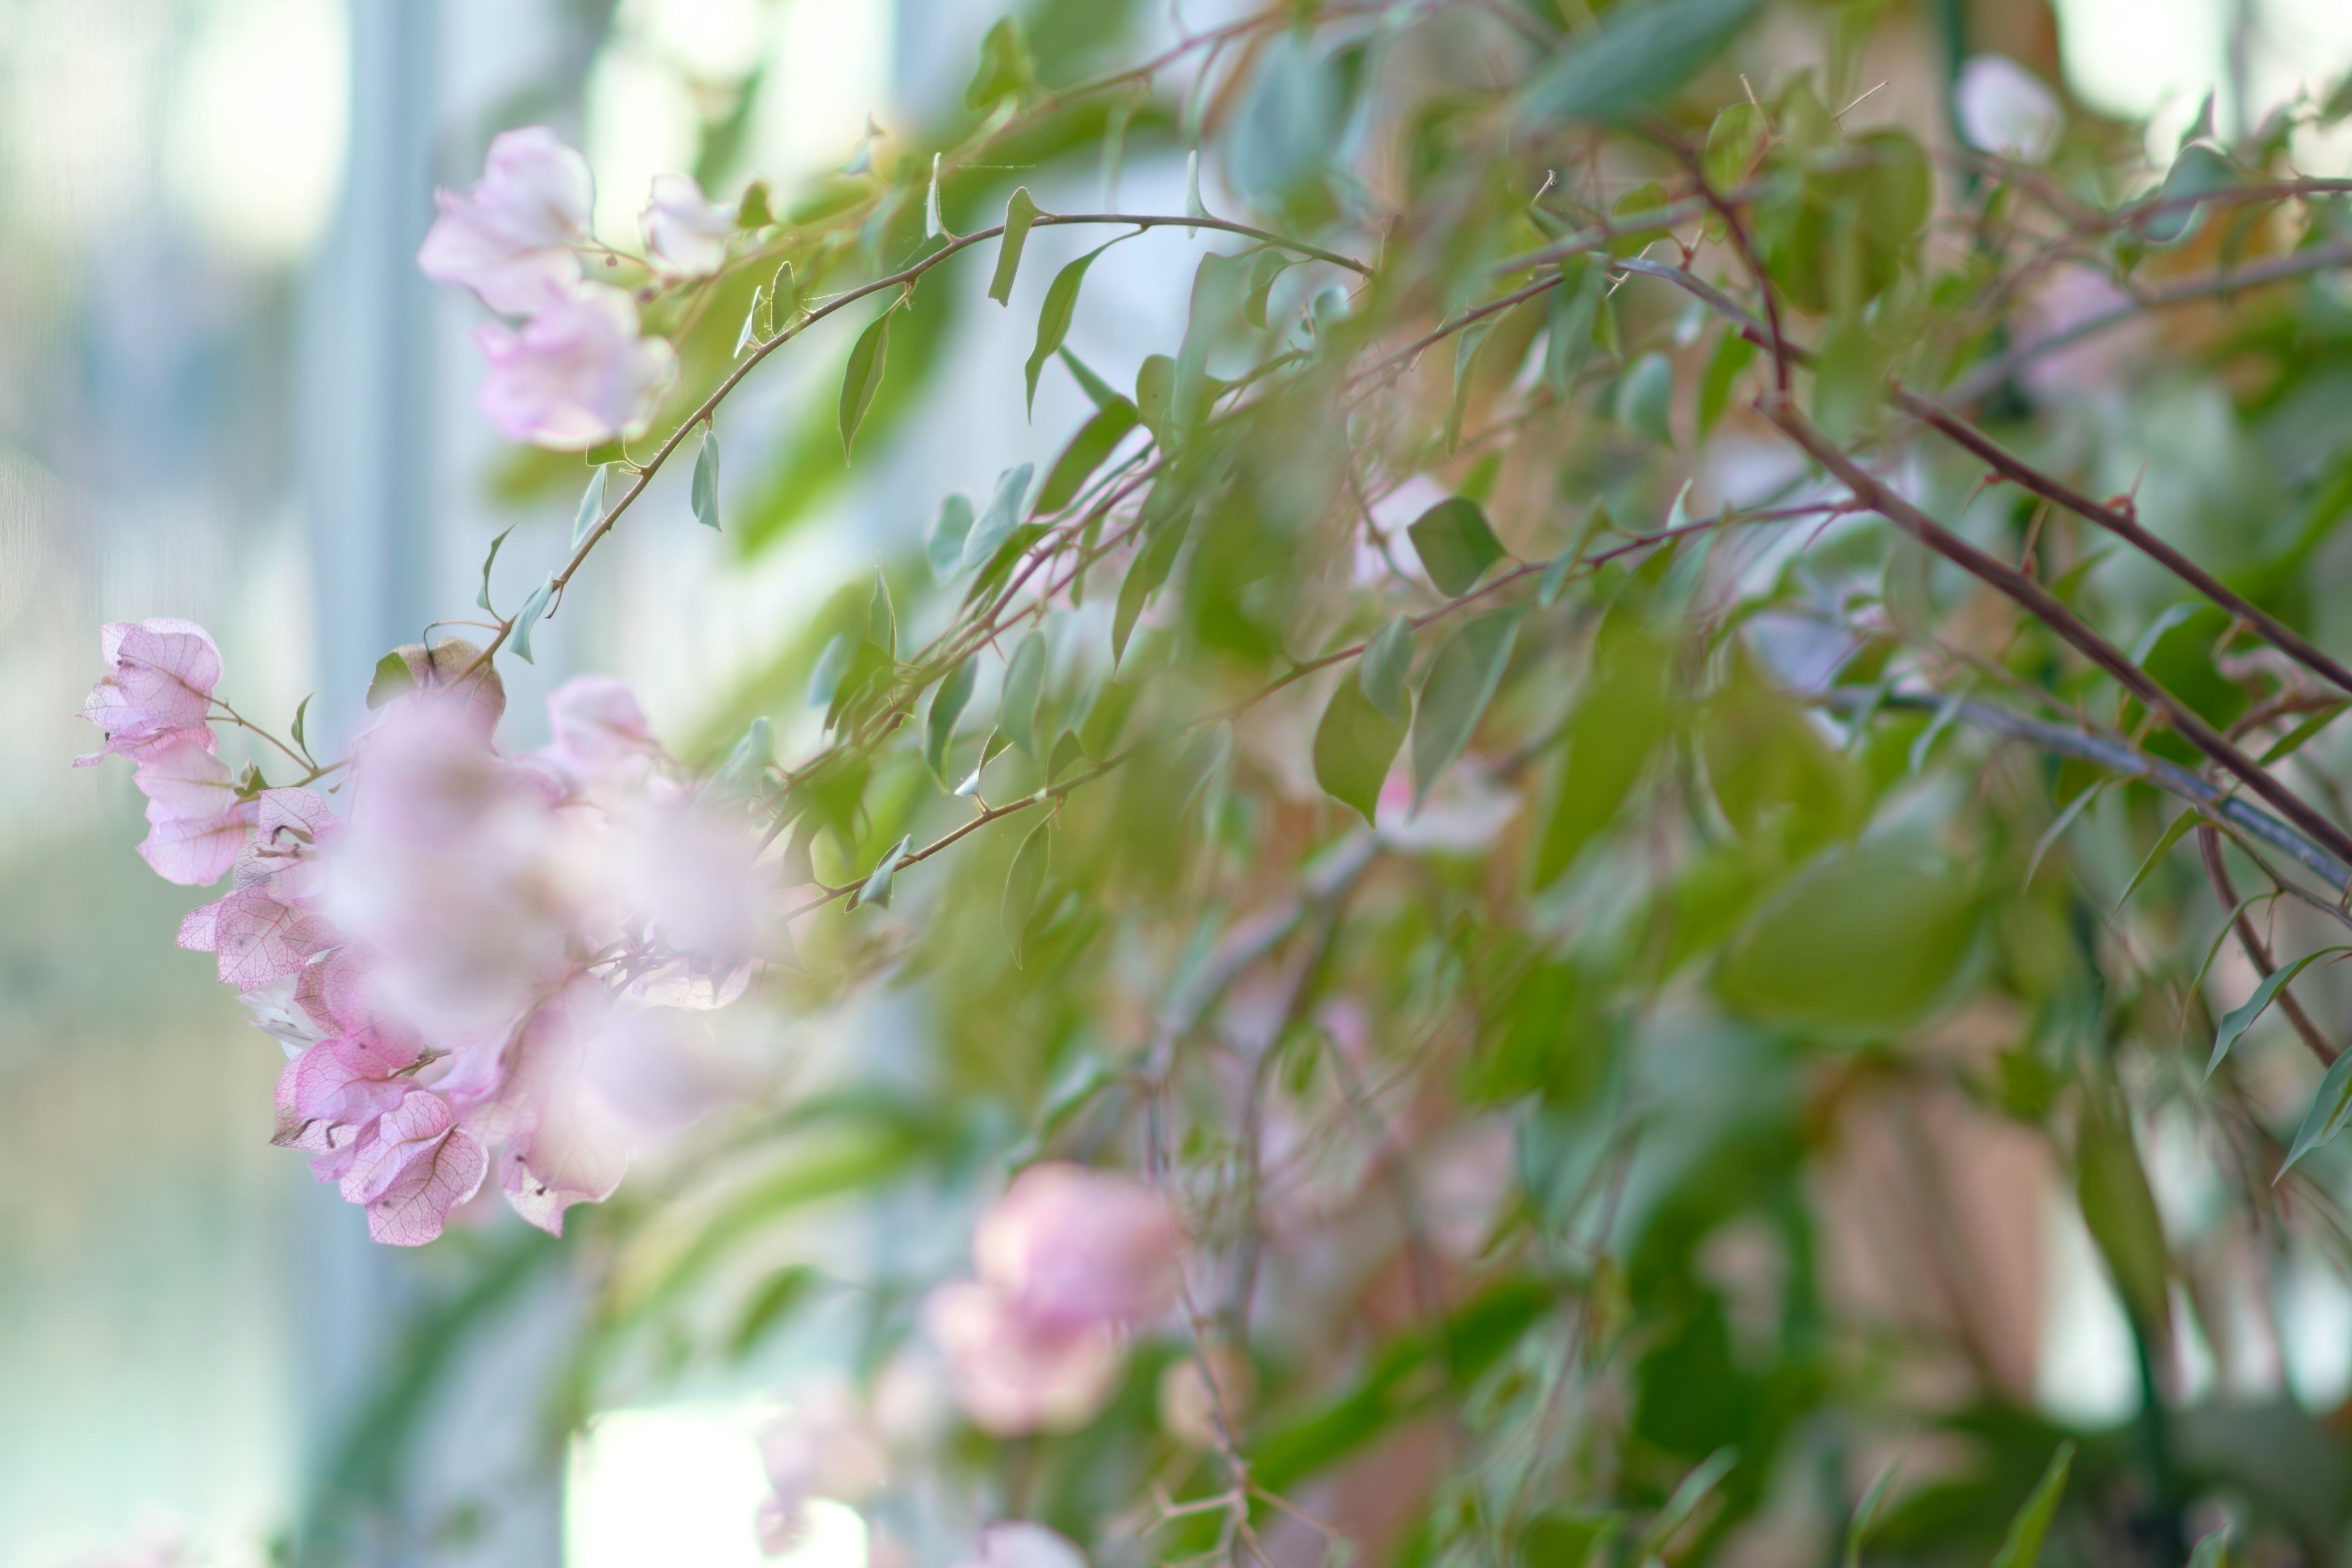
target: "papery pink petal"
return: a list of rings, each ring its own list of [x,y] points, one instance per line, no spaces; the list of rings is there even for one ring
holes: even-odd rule
[[[719,270],[725,263],[729,238],[735,228],[736,208],[709,202],[699,185],[690,175],[666,172],[653,176],[649,203],[640,218],[648,257],[657,270],[675,278],[704,278]]]
[[[983,1216],[974,1233],[974,1259],[981,1279],[1017,1301],[1028,1317],[1045,1325],[1071,1328],[1097,1321],[1135,1325],[1158,1315],[1172,1303],[1180,1283],[1178,1261],[1181,1233],[1165,1199],[1129,1177],[1059,1162],[1045,1162],[1026,1168]]]
[[[215,952],[220,981],[242,992],[257,988],[297,971],[314,954],[335,943],[337,932],[325,918],[277,902],[265,885],[238,889],[184,916],[178,935],[178,945],[186,950]]]
[[[441,1235],[451,1209],[469,1200],[479,1188],[488,1167],[487,1151],[465,1128],[451,1128],[403,1163],[395,1179],[366,1205],[371,1238],[382,1244],[408,1247],[423,1246]]]
[[[307,1049],[282,1071],[276,1089],[277,1124],[271,1142],[281,1146],[298,1145],[316,1124],[357,1127],[398,1109],[410,1088],[402,1075],[416,1064],[415,1053],[364,1035],[325,1040]]]
[[[520,315],[541,309],[579,279],[582,268],[572,247],[587,237],[593,184],[586,160],[542,126],[501,132],[489,144],[483,178],[463,193],[436,190],[440,213],[418,253],[419,268],[435,281],[470,288],[492,309]]]
[[[508,1143],[499,1163],[501,1186],[517,1213],[532,1225],[560,1236],[565,1210],[574,1203],[602,1201],[616,1188],[626,1169],[630,1150],[626,1128],[588,1084],[588,1065],[614,1026],[613,998],[593,976],[581,975],[533,1012],[523,1031],[496,1109],[503,1120],[492,1122]]]
[[[491,321],[477,328],[474,340],[489,365],[477,399],[479,409],[509,439],[559,450],[581,450],[645,427],[658,395],[677,374],[677,353],[664,339],[641,337],[636,305],[626,292],[603,284],[583,283],[545,306],[519,331]]]
[[[109,672],[92,688],[82,715],[106,733],[109,740],[99,754],[117,753],[141,760],[184,734],[209,751],[215,743],[208,724],[212,693],[222,674],[220,653],[208,634],[193,623],[174,618],[158,618],[134,623],[110,623],[101,628],[101,648]]]
[[[643,710],[627,684],[607,677],[583,674],[565,682],[547,698],[551,740],[542,754],[572,769],[594,769],[653,750],[653,742]]]
[[[138,763],[133,782],[149,802],[147,814],[150,821],[217,816],[238,804],[234,776],[212,749],[210,730],[171,731],[148,748]]]
[[[151,831],[137,847],[140,854],[163,879],[183,886],[209,886],[226,874],[250,840],[255,813],[252,802],[238,802],[218,815],[203,818],[173,817],[155,821],[151,808]]]
[[[1115,1328],[1100,1323],[1068,1330],[1041,1324],[1024,1315],[1008,1296],[974,1280],[939,1286],[926,1300],[921,1315],[925,1330],[946,1361],[951,1396],[975,1426],[995,1436],[1076,1429],[1098,1412],[1110,1396],[1124,1363],[1123,1344]]]

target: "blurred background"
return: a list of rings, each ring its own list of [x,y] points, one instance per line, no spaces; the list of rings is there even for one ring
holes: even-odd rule
[[[200,894],[159,883],[130,851],[143,829],[126,767],[70,773],[101,620],[186,616],[217,635],[237,706],[280,724],[312,690],[311,736],[347,736],[373,660],[437,615],[465,614],[489,536],[519,520],[509,588],[560,546],[578,482],[514,460],[472,412],[474,301],[427,286],[413,267],[436,184],[470,181],[496,130],[545,122],[585,148],[599,178],[598,228],[625,244],[653,173],[689,169],[724,200],[755,174],[783,184],[849,161],[867,135],[956,102],[997,0],[5,0],[0,41],[0,1568],[43,1568],[176,1533],[223,1563],[258,1562],[315,1534],[352,1499],[399,1498],[397,1526],[352,1546],[362,1560],[518,1563],[751,1563],[761,1367],[684,1403],[607,1414],[558,1474],[541,1461],[550,1359],[569,1304],[554,1246],[498,1227],[408,1256],[370,1247],[359,1215],[267,1142],[278,1052],[172,931]],[[1076,417],[1076,392],[1048,384],[1032,427],[1005,387],[966,367],[1019,360],[1035,303],[963,311],[882,461],[814,479],[732,438],[729,537],[690,527],[684,495],[660,486],[542,637],[540,664],[512,682],[511,742],[542,740],[537,697],[576,669],[607,670],[635,684],[659,732],[688,753],[709,744],[835,586],[919,533],[946,489],[985,493],[996,468],[1047,449]],[[2062,82],[2079,109],[2147,125],[2160,166],[2210,91],[2225,132],[2352,66],[2352,4],[2311,0],[1984,0],[1890,9],[1919,45],[1889,96],[1933,100],[1951,30]],[[2053,1226],[2030,1336],[2038,1398],[2067,1419],[2118,1419],[2137,1398],[2126,1333],[2084,1237]],[[2284,1375],[2307,1407],[2333,1409],[2352,1384],[2352,1299],[2316,1273],[2290,1308]],[[1096,270],[1090,318],[1161,331],[1181,319],[1164,258],[1139,241]],[[1142,46],[1174,30],[1163,7],[1062,0],[1032,21],[1036,37]],[[834,385],[823,346],[760,377],[732,406],[738,427],[783,426]],[[1181,201],[1181,165],[1139,156],[1111,195],[1137,208]],[[2307,173],[2352,173],[2352,144],[2297,146]],[[1110,367],[1135,357],[1081,322],[1073,346]],[[854,1562],[856,1540],[819,1532],[809,1561]],[[493,1327],[458,1341],[436,1326],[488,1306]],[[1233,6],[1190,5],[1182,20],[1199,28]]]

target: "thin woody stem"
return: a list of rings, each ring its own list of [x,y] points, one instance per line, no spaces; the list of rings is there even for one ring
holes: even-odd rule
[[[2034,579],[1967,543],[1859,466],[1783,397],[1771,396],[1759,403],[1759,412],[1864,501],[1908,535],[1999,591],[2048,627],[2153,711],[2160,712],[2179,734],[2261,796],[2291,823],[2341,861],[2352,865],[2352,836],[2285,788]]]

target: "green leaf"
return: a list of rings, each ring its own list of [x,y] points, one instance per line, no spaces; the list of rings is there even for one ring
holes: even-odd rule
[[[824,1276],[811,1265],[788,1265],[771,1275],[752,1296],[728,1338],[729,1354],[739,1361],[754,1350],[772,1330],[784,1321],[824,1283]]]
[[[740,330],[732,353],[732,357],[739,358],[751,347],[764,341],[772,330],[772,305],[764,286],[755,286],[751,302]]]
[[[1702,170],[1709,186],[1718,192],[1729,190],[1740,182],[1764,144],[1768,128],[1761,114],[1753,103],[1744,101],[1719,110],[1710,127],[1702,161]]]
[[[495,536],[490,543],[481,569],[481,580],[477,600],[478,606],[487,612],[494,614],[490,595],[491,571],[499,550],[506,539],[519,524],[510,526]]]
[[[1493,326],[1495,318],[1487,316],[1471,323],[1455,334],[1452,394],[1443,436],[1443,448],[1449,456],[1457,448],[1469,395],[1475,385],[1473,372],[1476,357]]]
[[[897,652],[897,623],[895,610],[886,577],[877,567],[873,592],[869,598],[866,634],[866,641],[887,657],[895,659]]]
[[[997,729],[1014,745],[1034,759],[1043,762],[1034,728],[1045,673],[1046,649],[1043,635],[1034,631],[1026,636],[1014,652],[1003,680]]]
[[[1050,868],[1054,825],[1050,816],[1030,831],[1018,848],[1009,869],[1003,899],[1003,931],[1016,967],[1024,965],[1027,931]]]
[[[1271,291],[1282,273],[1297,263],[1280,251],[1270,248],[1259,252],[1252,260],[1244,310],[1244,320],[1254,328],[1264,331],[1269,327],[1267,313]]]
[[[1727,331],[1702,373],[1696,408],[1698,438],[1703,442],[1727,408],[1739,377],[1754,361],[1758,346],[1734,328]]]
[[[767,184],[761,180],[754,180],[743,191],[737,206],[737,227],[742,230],[755,230],[777,222],[772,211]]]
[[[527,662],[535,662],[530,648],[531,634],[551,599],[554,586],[551,575],[527,598],[514,618],[509,646],[516,657]]]
[[[1024,368],[1028,406],[1032,412],[1039,376],[1045,364],[1061,345],[1067,335],[1084,279],[1094,260],[1118,240],[1114,239],[1066,265],[1050,284],[1041,309],[1034,348]]]
[[[2060,1443],[2041,1479],[2011,1522],[2005,1542],[1993,1562],[1992,1568],[2036,1568],[2044,1541],[2064,1489],[2074,1449],[2072,1440]]]
[[[2126,1311],[2140,1330],[2160,1341],[2169,1336],[2169,1262],[2161,1220],[2127,1121],[2095,1089],[2085,1094],[2076,1130],[2075,1157],[2078,1203],[2086,1226],[2106,1263]]]
[[[1502,679],[1509,661],[1522,609],[1515,607],[1478,616],[1468,622],[1438,650],[1425,677],[1412,733],[1416,811],[1440,775],[1467,745]]]
[[[2310,1151],[2332,1140],[2352,1116],[2352,1049],[2341,1054],[2324,1077],[2278,1174],[2281,1179]]]
[[[745,797],[758,792],[764,772],[774,759],[773,722],[764,714],[754,718],[710,783],[710,791],[723,796]]]
[[[600,464],[593,469],[589,482],[576,510],[570,543],[575,550],[602,520],[608,478],[612,464]],[[487,608],[487,584],[489,563],[485,561],[485,594],[482,607]],[[495,542],[492,547],[492,560],[498,548]],[[506,534],[500,533],[498,541],[502,542]]]
[[[930,174],[926,195],[925,212],[925,237],[929,239],[941,238],[945,233],[940,206],[940,187],[943,153],[935,151],[931,163]]]
[[[1274,39],[1263,52],[1258,72],[1244,101],[1234,133],[1226,142],[1234,186],[1244,196],[1278,201],[1300,192],[1322,172],[1339,150],[1347,107],[1345,86],[1330,59],[1316,56],[1307,29],[1292,29]]]
[[[828,640],[813,667],[806,700],[810,707],[829,707],[849,666],[854,649],[846,636],[836,635]]]
[[[399,698],[417,689],[418,682],[400,652],[396,650],[382,657],[375,665],[365,699],[366,709],[374,710]]]
[[[2265,752],[2257,761],[2257,765],[2267,767],[2292,755],[2352,706],[2347,703],[2336,703],[2308,716]]]
[[[1642,1537],[1633,1555],[1638,1563],[1654,1556],[1684,1526],[1737,1463],[1737,1450],[1726,1447],[1716,1451],[1685,1477]]]
[[[962,563],[965,543],[974,522],[974,509],[969,497],[958,491],[946,497],[926,537],[925,551],[935,578],[943,583],[954,574]]]
[[[851,454],[855,436],[881,384],[886,363],[889,321],[896,306],[878,316],[862,333],[852,349],[839,399],[839,426],[845,462]]]
[[[720,531],[718,497],[719,479],[719,448],[714,427],[708,427],[692,472],[690,492],[692,508],[698,521],[715,531]]]
[[[1076,434],[1055,463],[1037,498],[1037,511],[1051,513],[1068,504],[1126,435],[1139,424],[1139,416],[1135,405],[1125,398],[1117,398],[1099,409]]]
[[[2157,197],[2160,203],[2185,201],[2227,190],[2237,183],[2237,174],[2228,158],[2209,144],[2193,142],[2180,150]],[[2206,209],[2201,204],[2160,211],[2147,219],[2142,228],[2151,244],[2160,247],[2179,245],[2192,237],[2203,226]]]
[[[1357,666],[1357,677],[1364,695],[1376,710],[1402,724],[1410,722],[1411,709],[1407,683],[1412,658],[1413,627],[1412,618],[1399,615],[1368,642]]]
[[[1187,328],[1176,359],[1171,393],[1171,435],[1181,444],[1183,435],[1206,421],[1215,385],[1207,374],[1207,360],[1212,348],[1229,334],[1240,321],[1247,285],[1248,262],[1244,257],[1212,254],[1203,257],[1196,269],[1191,294]]]
[[[934,694],[926,721],[925,759],[934,774],[946,785],[944,772],[947,753],[959,719],[967,705],[976,684],[977,668],[975,659],[966,658],[943,679]]]
[[[1137,373],[1135,403],[1140,418],[1157,443],[1164,448],[1170,445],[1169,428],[1172,412],[1175,362],[1170,355],[1155,354],[1145,357]]]
[[[1070,372],[1088,398],[1098,410],[1109,407],[1113,403],[1125,401],[1112,386],[1088,367],[1065,345],[1056,351],[1057,356]]]
[[[2228,1568],[2228,1545],[2231,1527],[2225,1522],[2197,1542],[2187,1568]]]
[[[1559,267],[1560,283],[1549,291],[1547,302],[1545,361],[1545,379],[1556,398],[1566,400],[1594,349],[1594,330],[1605,287],[1604,270],[1588,255],[1575,255],[1563,259]]]
[[[1013,533],[1021,517],[1024,503],[1034,471],[1034,465],[1024,463],[1001,473],[990,505],[971,529],[963,544],[962,562],[966,567],[985,565]]]
[[[1205,218],[1210,216],[1202,195],[1200,178],[1200,153],[1197,147],[1187,151],[1185,211],[1188,217]],[[1198,232],[1197,227],[1187,226],[1187,238],[1196,237]]]
[[[307,752],[306,729],[307,710],[309,704],[317,696],[315,691],[305,696],[299,703],[289,726],[289,733],[294,745],[297,749]]]
[[[2346,951],[2342,948],[2329,948],[2305,954],[2278,968],[2263,979],[2246,1002],[2225,1016],[2220,1023],[2205,1075],[2209,1079],[2234,1045],[2291,981],[2314,962],[2331,953]]]
[[[2144,859],[2112,907],[2110,919],[2120,913],[2134,893],[2156,867],[2160,864],[2186,834],[2200,824],[2208,820],[2201,812],[2192,808],[2182,812],[2169,826]]]
[[[1003,306],[1009,306],[1009,295],[1013,285],[1030,228],[1040,210],[1025,186],[1017,187],[1008,201],[997,263],[986,295]]]
[[[1627,121],[1650,110],[1690,79],[1717,53],[1759,8],[1761,0],[1662,0],[1655,5],[1612,9],[1600,27],[1563,49],[1559,59],[1538,74],[1525,93],[1528,111],[1551,118]]]
[[[1759,1021],[1838,1037],[1881,1034],[1919,1020],[1958,976],[1974,942],[1977,902],[1956,868],[1923,849],[1894,842],[1874,842],[1842,849],[1808,869],[1762,906],[1726,952],[1716,977],[1717,992],[1734,1011]]]
[[[772,324],[780,328],[790,324],[799,310],[798,285],[792,262],[786,259],[780,266],[769,289],[769,295]]]
[[[1675,650],[1650,635],[1639,616],[1612,616],[1596,640],[1592,676],[1564,731],[1566,754],[1536,858],[1532,885],[1540,889],[1558,879],[1616,816],[1653,755],[1673,730],[1670,679]]]
[[[1076,731],[1065,729],[1058,736],[1049,756],[1045,771],[1048,785],[1061,781],[1066,768],[1086,756],[1086,750]]]
[[[1410,526],[1408,531],[1422,563],[1433,582],[1447,597],[1456,597],[1469,591],[1489,566],[1505,558],[1506,552],[1476,503],[1458,495],[1433,506]]]
[[[1036,84],[1036,63],[1018,19],[1007,16],[993,24],[983,39],[979,65],[966,92],[966,105],[973,110],[987,110],[1005,97],[1024,94]]]
[[[1113,637],[1114,663],[1122,658],[1134,626],[1151,594],[1162,584],[1172,569],[1189,527],[1192,512],[1188,506],[1146,524],[1143,543],[1122,582],[1114,614]]]
[[[1900,1458],[1887,1464],[1875,1479],[1854,1510],[1846,1527],[1842,1555],[1842,1568],[1861,1568],[1863,1549],[1868,1539],[1883,1503],[1901,1468]]]
[[[1674,445],[1670,421],[1674,385],[1673,366],[1665,353],[1653,351],[1641,356],[1625,373],[1617,388],[1615,414],[1619,420],[1634,431],[1665,447]]]
[[[1312,752],[1318,783],[1331,795],[1356,809],[1369,824],[1375,820],[1381,791],[1407,731],[1406,721],[1384,711],[1368,698],[1360,680],[1343,678],[1336,687],[1318,729]]]
[[[984,739],[979,757],[971,773],[954,788],[953,794],[959,797],[970,797],[977,795],[985,768],[989,763],[1007,749],[1007,742],[999,731],[992,730]]]
[[[893,891],[893,880],[897,870],[904,862],[911,847],[911,835],[901,838],[882,858],[850,899],[847,907],[852,910],[869,905],[878,905],[887,909]]]

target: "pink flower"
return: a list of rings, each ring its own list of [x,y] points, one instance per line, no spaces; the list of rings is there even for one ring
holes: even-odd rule
[[[314,956],[341,941],[334,926],[320,910],[320,851],[341,827],[321,797],[310,790],[268,790],[258,799],[257,830],[234,862],[233,890],[223,898],[192,910],[183,921],[176,939],[183,949],[215,953],[219,980],[244,992],[253,991],[297,973]]]
[[[709,202],[695,179],[681,174],[660,174],[653,177],[650,200],[641,217],[648,258],[657,271],[676,279],[705,278],[718,272],[725,263],[729,239],[735,228],[736,208]]]
[[[555,765],[577,791],[618,771],[633,782],[643,780],[649,763],[660,755],[639,703],[626,683],[606,677],[583,674],[565,682],[547,698],[552,741],[536,754]]]
[[[1031,1318],[1011,1298],[985,1284],[961,1280],[939,1287],[926,1299],[921,1314],[925,1330],[946,1361],[951,1396],[977,1426],[996,1436],[1075,1429],[1086,1424],[1111,1395],[1124,1363],[1124,1347],[1117,1325],[1105,1320],[1061,1329]]]
[[[531,1012],[520,1033],[504,1082],[478,1121],[485,1134],[507,1145],[499,1161],[501,1186],[514,1210],[531,1225],[561,1236],[564,1213],[573,1203],[603,1201],[619,1185],[631,1154],[629,1129],[613,1106],[590,1089],[590,1062],[614,1029],[614,999],[598,980],[583,973]]]
[[[146,815],[152,829],[138,851],[163,879],[184,886],[204,886],[217,881],[246,846],[258,815],[257,801],[240,799],[229,771],[210,748],[211,731],[173,731],[145,745],[133,778],[148,800]]]
[[[392,1246],[419,1246],[440,1236],[450,1209],[471,1198],[481,1184],[488,1166],[487,1152],[472,1133],[459,1125],[448,1103],[436,1093],[412,1089],[359,1136],[340,1184],[345,1200],[366,1206],[371,1237]]]
[[[559,450],[581,450],[645,426],[655,401],[677,372],[676,353],[665,340],[641,337],[637,308],[627,293],[602,283],[583,283],[549,301],[519,331],[497,321],[478,326],[474,339],[490,365],[477,401],[479,408],[508,438]]]
[[[957,1568],[1087,1568],[1087,1558],[1076,1544],[1046,1526],[1029,1521],[1002,1521],[985,1527],[980,1534],[977,1554]]]
[[[175,618],[154,618],[134,623],[110,623],[101,628],[101,653],[109,672],[93,687],[82,714],[108,735],[100,751],[76,759],[76,766],[90,765],[108,754],[122,754],[139,761],[175,738],[191,738],[209,752],[215,744],[208,721],[213,692],[223,672],[219,651],[208,634],[194,623]]]
[[[1067,1331],[1099,1321],[1134,1327],[1161,1314],[1173,1303],[1180,1281],[1177,1260],[1181,1237],[1174,1216],[1161,1196],[1127,1177],[1064,1163],[1039,1163],[1025,1169],[982,1218],[975,1232],[973,1253],[980,1279],[1008,1298],[1026,1319],[1044,1328]]]
[[[519,315],[539,310],[562,295],[582,275],[574,246],[587,238],[593,184],[586,160],[542,126],[499,133],[489,144],[483,178],[463,194],[439,188],[434,193],[441,212],[418,253],[419,268],[434,281],[469,287],[493,310]]]
[[[1979,150],[2038,163],[2053,149],[2064,123],[2064,110],[2053,91],[2037,77],[2003,55],[1985,54],[1965,61],[1955,88],[1955,110],[1965,139]]]

